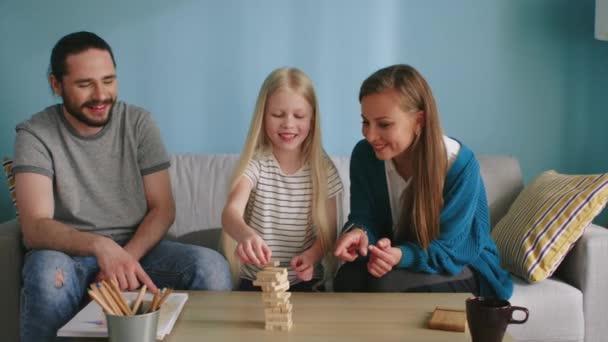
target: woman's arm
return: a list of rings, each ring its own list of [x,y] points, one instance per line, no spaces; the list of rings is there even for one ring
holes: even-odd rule
[[[343,229],[343,233],[359,228],[365,231],[370,244],[376,244],[378,237],[383,234],[378,230],[383,223],[378,222],[378,217],[384,217],[389,220],[383,224],[390,226],[390,206],[388,203],[388,193],[386,190],[386,178],[383,166],[383,161],[376,159],[373,150],[367,141],[362,140],[355,147],[352,153],[350,163],[350,211],[347,222]],[[381,197],[386,192],[386,198]]]
[[[446,179],[446,189],[444,193],[444,204],[440,219],[440,235],[430,243],[426,251],[416,244],[408,242],[399,246],[402,252],[402,257],[398,265],[399,268],[409,268],[429,273],[447,273],[454,274],[460,272],[463,266],[469,264],[479,256],[483,247],[483,242],[489,233],[489,217],[485,190],[481,177],[478,163],[472,153],[463,165],[462,170]]]
[[[379,161],[374,157],[370,146],[364,139],[355,146],[351,155],[349,172],[350,178],[350,211],[348,220],[342,230],[342,235],[338,238],[334,251],[334,255],[341,260],[350,262],[355,260],[359,255],[366,256],[368,248],[369,242],[375,243],[377,239],[376,235],[374,217],[375,204],[374,203],[374,196],[372,192],[373,185],[371,183],[374,177],[384,177],[384,173]]]

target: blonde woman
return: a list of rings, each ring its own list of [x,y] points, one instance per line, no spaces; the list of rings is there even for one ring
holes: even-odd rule
[[[342,190],[342,184],[335,167],[322,148],[318,103],[311,80],[300,70],[293,68],[281,68],[272,72],[261,86],[248,136],[234,174],[230,192],[222,216],[224,231],[224,251],[239,281],[238,290],[253,290],[252,282],[256,273],[272,258],[280,261],[282,267],[287,267],[291,291],[312,291],[325,276],[321,261],[327,255],[331,256],[337,229],[337,207]]]
[[[459,141],[443,135],[435,102],[430,88],[424,78],[409,65],[394,65],[377,71],[363,82],[359,96],[361,107],[363,140],[356,145],[352,154],[350,169],[351,193],[351,208],[348,221],[333,253],[340,259],[347,262],[338,272],[334,284],[336,291],[424,292],[468,292],[507,299],[511,296],[513,285],[508,273],[502,269],[496,247],[490,236],[489,216],[484,186],[480,175],[479,164],[472,151]]]

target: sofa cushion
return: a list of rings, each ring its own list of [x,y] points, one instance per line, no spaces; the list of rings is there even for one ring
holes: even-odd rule
[[[516,341],[584,341],[583,295],[580,290],[554,277],[539,283],[531,284],[517,277],[512,277],[514,282],[514,291],[510,301],[512,305],[527,307],[530,314],[527,322],[523,324],[510,324],[507,331]],[[513,318],[522,319],[517,314]]]
[[[3,160],[3,167],[4,173],[7,179],[8,189],[13,203],[15,207],[16,214],[17,218],[19,215],[16,198],[15,189],[15,184],[14,175],[12,171],[12,167],[13,163],[12,159],[8,158],[9,157],[4,157]]]
[[[550,170],[542,174],[523,190],[514,202],[506,216],[502,218],[492,232],[492,236],[500,252],[503,264],[509,271],[531,282],[537,282],[551,276],[566,254],[582,234],[585,228],[604,207],[608,199],[608,174],[594,175],[563,175]]]
[[[220,243],[222,228],[213,228],[191,232],[180,236],[175,240],[184,243],[191,244],[208,248],[215,250],[220,251]]]

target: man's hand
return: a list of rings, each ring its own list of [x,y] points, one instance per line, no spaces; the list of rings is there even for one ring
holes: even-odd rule
[[[270,249],[259,235],[255,233],[251,233],[239,242],[235,250],[235,254],[243,264],[254,264],[258,266],[263,266],[269,263],[272,254]]]
[[[336,247],[334,253],[335,256],[341,260],[351,262],[355,260],[359,256],[357,255],[365,256],[367,255],[368,245],[368,238],[366,232],[359,228],[356,228],[344,234],[340,237],[336,243]]]
[[[378,278],[383,276],[390,271],[399,263],[402,257],[402,252],[399,248],[391,247],[391,243],[389,239],[385,238],[381,238],[375,246],[369,245],[370,257],[367,264],[367,269],[370,274]]]
[[[96,278],[96,281],[104,280],[109,281],[116,280],[121,290],[128,290],[132,291],[140,287],[142,283],[146,285],[149,290],[154,293],[159,290],[145,272],[137,260],[128,253],[119,245],[111,239],[104,238],[96,249],[95,254],[100,270]]]

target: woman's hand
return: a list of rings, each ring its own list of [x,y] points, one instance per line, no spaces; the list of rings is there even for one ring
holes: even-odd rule
[[[271,256],[271,251],[262,238],[257,233],[252,233],[241,240],[236,247],[235,254],[243,264],[254,264],[258,266],[263,266],[269,263]]]
[[[359,228],[355,228],[341,236],[336,243],[336,247],[334,253],[335,256],[341,260],[351,262],[357,258],[359,254],[363,256],[367,256],[368,244],[368,239],[367,235],[365,231]]]
[[[381,238],[375,246],[371,245],[369,246],[370,256],[367,265],[368,272],[375,277],[380,278],[393,269],[400,261],[402,257],[402,253],[401,249],[395,247],[391,247],[391,241],[386,238]]]

